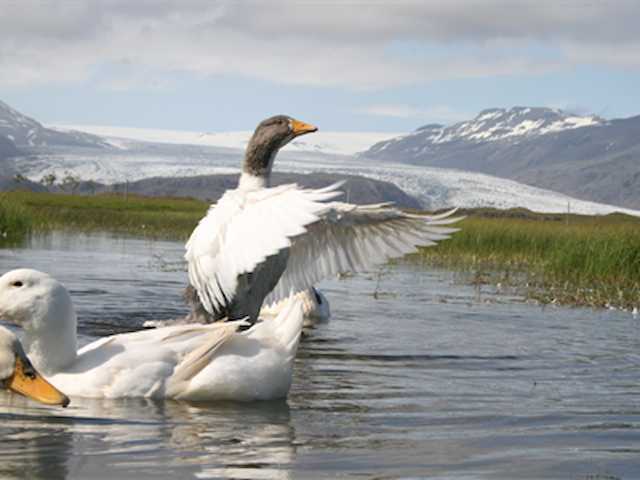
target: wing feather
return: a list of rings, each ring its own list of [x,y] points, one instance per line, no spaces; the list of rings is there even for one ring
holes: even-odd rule
[[[252,271],[269,257],[290,246],[292,238],[303,235],[306,231],[306,226],[319,220],[318,213],[326,207],[326,202],[340,194],[339,183],[322,189],[302,189],[293,184],[252,191],[238,189],[226,192],[217,204],[212,206],[194,230],[186,245],[185,257],[189,265],[189,275],[191,283],[196,289],[203,305],[209,313],[218,312],[233,298],[238,284],[238,276]]]
[[[325,203],[325,208],[317,213],[319,220],[308,225],[305,232],[293,239],[287,266],[279,282],[265,301],[266,305],[283,299],[292,291],[297,292],[312,286],[321,280],[343,271],[359,271],[380,263],[418,251],[417,246],[434,246],[437,241],[447,239],[459,229],[448,227],[463,217],[452,217],[456,209],[435,215],[416,214],[408,213],[385,204],[359,206],[340,202]]]

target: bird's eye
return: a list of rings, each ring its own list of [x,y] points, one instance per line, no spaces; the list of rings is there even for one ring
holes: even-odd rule
[[[23,285],[24,284],[20,281],[17,281],[12,284],[15,287],[22,287]]]

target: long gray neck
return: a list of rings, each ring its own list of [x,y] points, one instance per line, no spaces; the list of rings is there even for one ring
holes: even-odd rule
[[[249,189],[270,187],[270,178],[273,164],[280,145],[274,141],[270,142],[261,141],[254,136],[250,141],[245,152],[242,165],[242,173],[240,178],[239,187]]]

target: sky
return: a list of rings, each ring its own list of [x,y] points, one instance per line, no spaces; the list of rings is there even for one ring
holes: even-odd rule
[[[468,0],[432,1],[259,1],[68,0],[64,1],[0,0],[0,100],[44,124],[95,125],[209,132],[251,131],[260,120],[281,112],[330,132],[409,132],[429,123],[449,124],[472,118],[484,109],[520,106],[556,108],[580,115],[595,114],[607,119],[640,115],[640,1],[499,1]]]

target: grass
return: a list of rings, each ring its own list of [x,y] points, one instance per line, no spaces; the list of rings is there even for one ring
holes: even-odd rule
[[[44,232],[54,229],[62,229],[83,231],[104,230],[120,233],[181,240],[185,240],[208,208],[208,203],[190,198],[160,197],[146,197],[128,194],[126,199],[123,194],[112,193],[98,196],[85,196],[50,194],[39,194],[27,191],[16,191],[6,195],[15,204],[20,206],[28,219],[30,231]]]
[[[513,286],[540,302],[603,307],[631,308],[640,306],[640,219],[620,214],[599,217],[534,214],[525,210],[500,211],[486,209],[464,212],[469,216],[457,224],[462,230],[437,246],[423,249],[408,261],[449,267],[461,272],[470,283],[500,283]],[[0,245],[23,238],[28,232],[45,232],[55,229],[84,231],[99,230],[185,241],[199,220],[207,211],[208,203],[189,198],[126,196],[116,193],[98,196],[83,196],[52,194],[38,194],[27,190],[0,194],[0,235]]]
[[[630,308],[640,305],[640,219],[617,214],[604,217],[588,217],[572,216],[568,225],[564,219],[531,214],[523,218],[496,218],[472,216],[458,223],[461,230],[448,241],[433,249],[422,249],[417,259],[448,266],[466,272],[471,281],[500,283],[528,288],[528,295],[544,302],[588,306]]]
[[[11,194],[0,192],[0,240],[4,243],[12,243],[19,242],[30,230],[33,220],[29,211]]]

